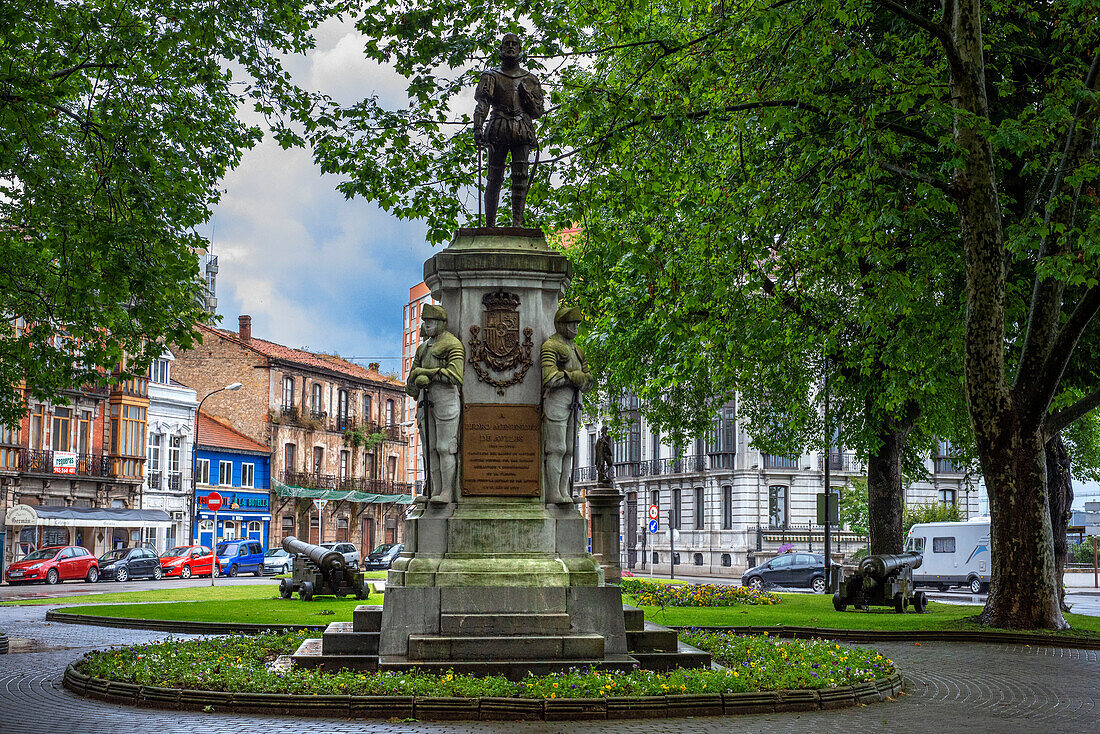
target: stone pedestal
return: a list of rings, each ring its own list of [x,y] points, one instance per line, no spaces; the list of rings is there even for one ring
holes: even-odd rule
[[[591,525],[592,555],[597,558],[607,583],[617,583],[621,580],[620,549],[620,506],[624,495],[613,486],[598,486],[587,491],[586,496],[588,502]]]

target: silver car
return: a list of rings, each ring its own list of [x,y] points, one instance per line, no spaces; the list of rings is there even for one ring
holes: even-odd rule
[[[358,568],[360,563],[359,554],[356,548],[353,544],[344,542],[327,542],[318,544],[322,548],[330,549],[338,551],[343,555],[349,568],[354,569]]]
[[[289,554],[286,550],[280,547],[267,550],[264,557],[264,571],[268,573],[277,574],[282,574],[289,573],[293,566],[293,555]]]

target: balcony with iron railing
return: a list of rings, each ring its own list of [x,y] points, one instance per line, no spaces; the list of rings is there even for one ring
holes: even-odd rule
[[[181,491],[183,486],[182,473],[178,472],[172,472],[168,474],[168,480],[167,487],[169,491]]]
[[[283,471],[283,484],[310,489],[341,491],[352,491],[376,494],[409,494],[411,487],[410,483],[374,478],[352,477],[340,477],[335,475],[306,472],[297,472]]]
[[[966,464],[956,458],[944,456],[932,456],[934,474],[962,474],[966,473]]]
[[[31,449],[20,447],[18,451],[18,469],[23,472],[31,474],[52,475],[69,475],[114,478],[111,466],[111,461],[107,455],[94,453],[88,453],[76,454],[75,473],[55,471],[54,462],[54,451]]]
[[[764,470],[797,470],[799,467],[799,457],[788,457],[769,454],[762,454],[762,461]]]
[[[147,475],[146,479],[148,488],[151,490],[161,490],[163,482],[162,479],[162,474],[158,471]]]
[[[862,473],[865,469],[863,462],[859,461],[855,453],[830,450],[826,456],[819,457],[818,465],[820,470],[824,470],[827,460],[830,471],[846,473]]]

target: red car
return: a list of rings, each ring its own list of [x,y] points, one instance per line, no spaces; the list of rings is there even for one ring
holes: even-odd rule
[[[56,584],[62,581],[71,579],[86,580],[93,583],[99,579],[99,568],[97,560],[86,548],[76,546],[42,548],[11,564],[5,573],[6,580],[12,585],[37,581],[42,581],[48,584]]]
[[[173,547],[161,554],[160,559],[164,577],[178,576],[183,579],[187,579],[194,575],[207,576],[211,575],[211,565],[213,557],[209,548],[197,545]]]

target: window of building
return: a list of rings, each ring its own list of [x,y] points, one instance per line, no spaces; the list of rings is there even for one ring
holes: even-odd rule
[[[71,420],[72,412],[70,408],[56,407],[53,412],[51,436],[51,446],[54,451],[59,451],[68,452],[70,449],[71,435]]]
[[[595,447],[597,438],[597,435],[595,431],[590,431],[588,434],[588,442],[587,444],[588,448],[589,466],[595,466],[597,462]]]
[[[387,481],[392,482],[396,480],[397,468],[397,457],[392,455],[387,457],[387,475],[386,477]]]
[[[69,532],[68,528],[62,527],[52,527],[48,526],[41,529],[42,547],[59,546],[69,545]]]
[[[291,472],[297,471],[296,460],[296,445],[292,443],[288,443],[284,445],[284,471]]]
[[[658,564],[659,562],[659,555],[655,550],[652,554],[652,563],[654,564]]]
[[[182,436],[170,436],[168,443],[168,458],[167,467],[169,472],[173,474],[179,474],[181,470],[181,460]]]
[[[32,450],[41,450],[44,446],[44,409],[42,405],[36,405],[31,410],[29,416],[29,443],[28,447]]]
[[[369,479],[376,478],[375,467],[375,455],[368,451],[365,455],[364,460],[364,476]]]
[[[787,486],[776,485],[769,487],[769,526],[775,528],[783,528],[787,526],[788,518],[787,495]]]
[[[348,477],[349,467],[349,460],[350,456],[348,451],[345,450],[340,452],[339,465],[339,477],[343,479]]]
[[[654,431],[651,435],[650,458],[655,460],[661,458],[661,439],[659,431]]]
[[[90,453],[91,449],[91,434],[92,412],[89,410],[81,410],[78,414],[75,449],[78,453],[85,454]]]
[[[151,363],[148,371],[148,375],[151,382],[162,384],[169,384],[170,380],[170,363],[168,359],[160,358]]]
[[[694,553],[693,556],[693,565],[699,566],[703,566],[703,555],[700,553]]]
[[[323,413],[323,389],[321,383],[313,383],[311,390],[311,411],[315,414]]]
[[[312,470],[314,474],[318,474],[322,473],[324,462],[324,448],[316,445],[313,449],[313,463]]]
[[[161,467],[162,434],[158,434],[150,433],[148,440],[148,463],[147,468],[150,475],[160,473]]]
[[[13,469],[18,467],[19,455],[19,431],[18,427],[12,428],[0,425],[0,468],[9,469]]]
[[[722,529],[727,530],[732,529],[732,486],[724,486],[722,489]]]
[[[282,405],[282,410],[287,411],[293,409],[295,405],[294,398],[294,379],[290,376],[283,376],[283,382]]]
[[[231,461],[219,461],[219,486],[232,486],[233,482],[233,465]]]
[[[348,522],[348,517],[341,517],[337,519],[337,541],[345,543],[349,541]]]
[[[939,503],[947,505],[954,505],[957,501],[957,490],[953,488],[941,488],[938,492]]]
[[[932,549],[933,553],[954,553],[956,549],[956,539],[953,537],[933,537],[932,542]]]
[[[721,566],[726,567],[732,567],[732,561],[731,554],[727,553],[723,553],[721,556]]]
[[[707,436],[707,452],[712,454],[717,453],[736,453],[735,414],[734,405],[732,401],[722,408],[716,417],[713,425]]]
[[[282,518],[282,529],[284,537],[288,535],[295,535],[295,517],[292,515],[284,515]]]
[[[679,553],[673,553],[672,556],[672,561],[673,565],[680,565],[681,561]]]
[[[343,389],[338,390],[337,407],[337,413],[338,429],[342,430],[346,425],[348,417],[348,392]]]
[[[392,426],[396,424],[395,402],[391,399],[387,399],[386,404],[386,426]]]
[[[210,475],[210,460],[205,458],[196,459],[196,475],[195,479],[196,483],[209,485]]]
[[[364,394],[364,422],[371,422],[373,413],[372,410],[372,397],[368,394]]]
[[[256,534],[260,534],[262,531],[262,523],[259,521],[248,521],[248,532],[250,536]]]
[[[145,449],[143,444],[145,436],[146,408],[140,406],[116,404],[112,406],[111,411],[112,417],[111,421],[112,437],[111,443],[112,453],[119,456],[136,457],[144,457]]]
[[[241,487],[253,488],[255,484],[254,472],[255,466],[253,463],[243,463],[241,471]]]
[[[682,494],[682,489],[672,489],[672,518],[670,523],[674,529],[681,529]]]
[[[700,487],[694,489],[694,504],[695,528],[700,530],[704,529],[705,521],[704,490]]]

